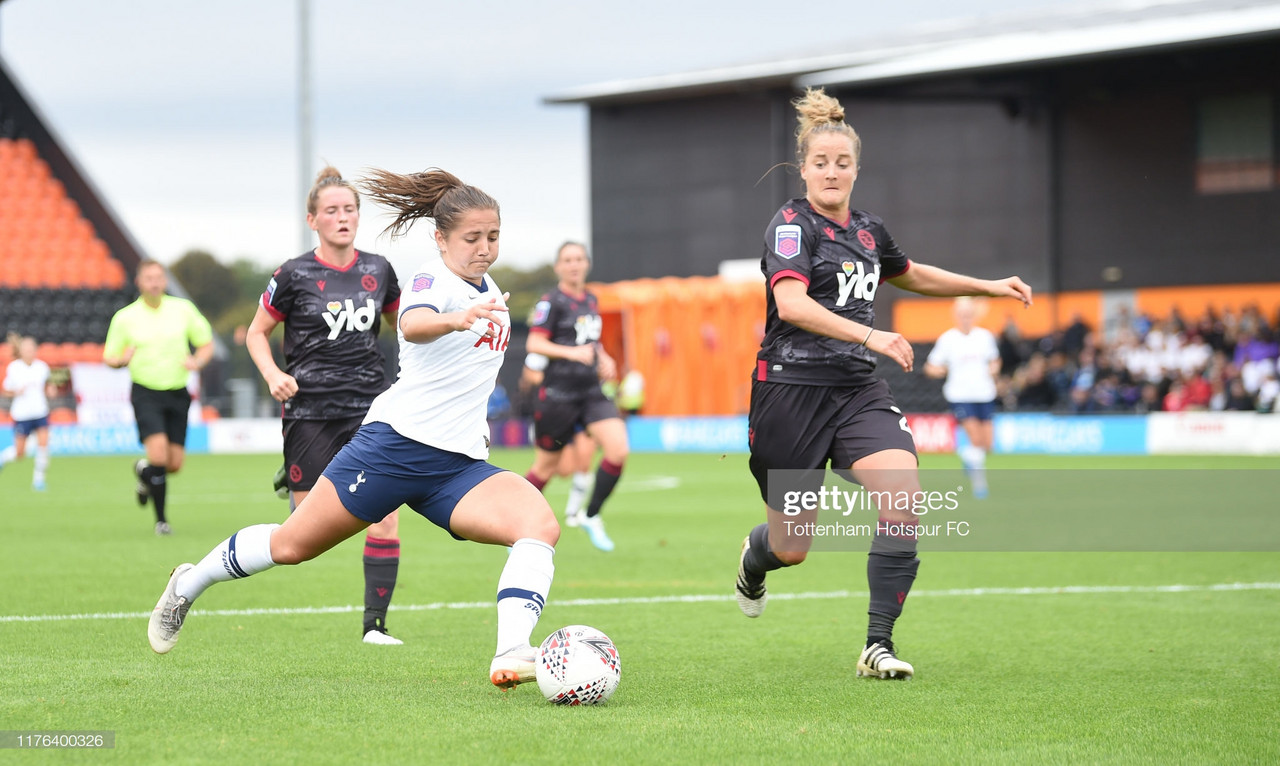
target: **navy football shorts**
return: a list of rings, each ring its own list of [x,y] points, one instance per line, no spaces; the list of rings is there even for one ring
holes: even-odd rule
[[[958,423],[968,419],[975,418],[982,421],[989,421],[993,419],[995,403],[991,401],[974,403],[966,402],[949,402],[950,410]]]
[[[41,416],[43,417],[27,420],[18,420],[13,423],[14,434],[17,436],[27,436],[43,428],[49,428],[49,416]]]
[[[343,505],[353,516],[372,523],[378,523],[401,505],[406,505],[452,535],[450,519],[456,505],[470,490],[488,478],[504,470],[481,460],[429,446],[402,436],[385,423],[375,422],[363,425],[324,470],[323,475],[332,482]]]

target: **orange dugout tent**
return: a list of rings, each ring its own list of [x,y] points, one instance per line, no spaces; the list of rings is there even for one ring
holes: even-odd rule
[[[599,299],[603,328],[602,343],[622,368],[639,370],[645,381],[644,415],[729,415],[748,412],[751,376],[762,333],[765,313],[765,291],[761,282],[732,282],[716,277],[669,278],[589,285]]]

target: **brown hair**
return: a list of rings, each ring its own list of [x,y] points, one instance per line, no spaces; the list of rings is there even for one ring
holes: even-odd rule
[[[139,274],[146,268],[153,266],[158,266],[167,274],[167,270],[162,263],[150,257],[144,257],[140,259],[135,271],[135,278]]]
[[[796,134],[797,160],[803,165],[812,137],[816,134],[832,132],[844,135],[851,140],[853,151],[853,159],[856,166],[860,162],[861,142],[857,132],[844,121],[845,110],[835,98],[826,94],[823,89],[808,88],[804,95],[792,101],[798,115],[799,123]]]
[[[572,246],[580,247],[584,252],[589,264],[593,261],[589,251],[585,244],[574,240],[566,240],[557,248],[555,262],[558,263],[565,248]]]
[[[323,189],[330,187],[339,187],[349,189],[355,198],[355,203],[358,211],[360,206],[360,196],[355,186],[350,182],[344,179],[339,171],[331,166],[326,166],[318,174],[308,194],[306,208],[309,215],[316,215],[319,195]]]
[[[492,210],[500,216],[500,209],[497,201],[482,190],[464,183],[454,175],[438,168],[430,168],[424,171],[408,174],[399,174],[377,169],[371,170],[368,177],[360,181],[360,185],[373,201],[397,211],[396,219],[384,230],[394,237],[402,236],[419,219],[432,219],[441,235],[446,236],[458,225],[463,214],[473,210]]]

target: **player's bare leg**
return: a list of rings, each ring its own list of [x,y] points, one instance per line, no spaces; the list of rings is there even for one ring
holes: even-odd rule
[[[966,419],[960,423],[969,441],[968,445],[961,450],[961,460],[971,480],[974,498],[986,498],[988,491],[985,468],[986,457],[993,445],[993,423],[989,420],[985,421],[975,417]]]
[[[600,513],[604,503],[612,493],[620,478],[629,450],[625,423],[621,418],[613,417],[587,424],[587,433],[601,448],[603,456],[597,472],[591,498],[586,510],[586,517],[581,524],[595,547],[605,552],[614,550],[614,544],[605,531]]]
[[[343,507],[331,482],[322,476],[307,498],[283,525],[263,524],[246,527],[222,542],[195,565],[184,564],[175,569],[149,621],[148,635],[153,651],[167,653],[176,642],[190,605],[215,583],[244,578],[278,565],[297,564],[315,557],[366,528],[369,523],[352,515]]]

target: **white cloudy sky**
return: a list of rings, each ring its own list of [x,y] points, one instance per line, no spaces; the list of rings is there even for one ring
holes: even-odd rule
[[[311,0],[315,171],[323,157],[352,177],[368,166],[407,171],[440,165],[493,194],[503,204],[503,260],[528,266],[548,260],[554,246],[566,238],[589,238],[586,108],[543,105],[542,98],[583,84],[850,50],[881,34],[900,34],[916,26],[1063,6],[1070,0],[901,0],[895,3],[813,3],[801,14],[774,0],[644,0],[630,3],[497,0],[430,3],[417,0]],[[162,0],[9,0],[0,3],[0,56],[148,254],[167,264],[192,247],[207,249],[224,261],[243,256],[272,266],[302,251],[297,135],[297,0],[222,0],[213,4]],[[389,255],[403,275],[429,252],[429,227],[394,243],[377,234],[388,221],[367,208],[356,245]],[[839,19],[836,7],[855,11]]]

